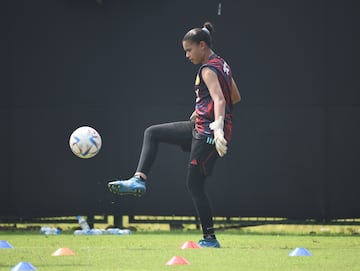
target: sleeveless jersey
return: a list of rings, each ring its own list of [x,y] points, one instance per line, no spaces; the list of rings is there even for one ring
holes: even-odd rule
[[[200,67],[196,77],[195,83],[196,103],[195,109],[196,111],[196,117],[195,128],[197,132],[206,136],[213,138],[213,132],[208,125],[215,120],[214,111],[214,103],[210,95],[210,93],[202,77],[201,73],[203,68],[208,67],[216,73],[226,102],[225,109],[224,136],[228,142],[230,141],[232,132],[232,102],[231,98],[232,80],[232,74],[229,65],[220,57],[214,54],[209,58],[208,62]]]

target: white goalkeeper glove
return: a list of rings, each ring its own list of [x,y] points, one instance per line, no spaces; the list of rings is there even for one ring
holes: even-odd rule
[[[219,117],[218,119],[211,123],[210,124],[210,129],[214,131],[214,136],[215,146],[217,151],[221,158],[222,157],[227,153],[227,142],[225,138],[224,137],[224,133],[223,129],[224,125],[224,119],[223,117]]]

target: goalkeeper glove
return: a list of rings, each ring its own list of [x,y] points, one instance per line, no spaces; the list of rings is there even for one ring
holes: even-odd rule
[[[214,131],[214,136],[215,146],[217,151],[221,158],[222,157],[227,153],[227,142],[225,138],[224,137],[224,133],[223,129],[224,125],[224,119],[223,117],[219,117],[218,119],[211,123],[210,124],[210,129]]]

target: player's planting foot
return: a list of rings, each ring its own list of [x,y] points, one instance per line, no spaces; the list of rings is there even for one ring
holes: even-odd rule
[[[198,242],[199,246],[205,248],[220,248],[220,243],[216,240],[218,239],[210,238],[205,238],[207,239],[203,239]]]
[[[146,191],[146,186],[144,181],[142,181],[140,177],[136,176],[133,177],[127,180],[115,180],[108,183],[108,187],[111,192],[120,195],[127,195],[142,196]]]

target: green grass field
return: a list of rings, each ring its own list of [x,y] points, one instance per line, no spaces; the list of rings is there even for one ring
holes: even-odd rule
[[[330,236],[282,234],[267,234],[245,233],[235,230],[230,231],[218,232],[218,238],[222,245],[222,249],[179,249],[183,243],[190,240],[197,241],[200,236],[200,232],[162,232],[156,233],[137,232],[127,236],[74,236],[70,233],[47,237],[34,232],[0,232],[0,240],[6,240],[15,248],[11,249],[0,249],[0,270],[9,270],[18,263],[22,261],[29,262],[39,270],[49,271],[72,270],[86,271],[113,270],[198,270],[215,271],[224,270],[241,270],[262,271],[269,270],[284,271],[309,270],[313,271],[322,270],[326,271],[353,270],[360,270],[360,236],[334,235]],[[189,261],[190,265],[165,266],[165,264],[172,256],[182,256]],[[306,256],[291,257],[287,255],[296,247],[305,247],[314,255]],[[70,248],[76,255],[72,256],[50,256],[55,250],[64,247]]]

